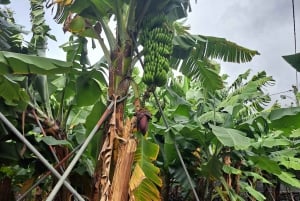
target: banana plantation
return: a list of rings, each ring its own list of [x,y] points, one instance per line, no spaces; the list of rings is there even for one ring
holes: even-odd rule
[[[277,102],[273,103],[265,90],[275,84],[275,80],[264,71],[252,75],[250,70],[246,69],[229,85],[226,80],[228,76],[220,73],[220,62],[246,63],[259,56],[259,51],[248,49],[224,38],[190,33],[189,29],[183,22],[193,10],[188,0],[29,0],[31,25],[27,30],[15,22],[13,8],[9,8],[10,0],[0,0],[0,197],[0,201],[53,201],[67,201],[76,200],[85,201],[188,201],[261,201],[300,200],[300,107],[283,107]],[[56,40],[45,18],[45,11],[51,9],[53,20],[60,25],[62,32],[68,32],[70,36],[64,44],[58,44],[66,54],[65,61],[47,58],[47,40]],[[94,64],[90,64],[88,48],[97,46],[102,58]],[[284,57],[293,67],[300,69],[299,54]],[[24,36],[29,33],[33,36],[30,41],[25,41]],[[294,93],[296,99],[300,97],[296,87]]]

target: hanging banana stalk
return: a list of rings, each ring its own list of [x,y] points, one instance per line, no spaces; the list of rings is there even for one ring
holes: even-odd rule
[[[161,86],[165,85],[167,81],[167,74],[169,70],[170,66],[169,60],[173,49],[172,41],[173,39],[173,33],[171,24],[168,22],[167,17],[163,14],[155,16],[148,16],[143,24],[143,29],[141,37],[141,43],[144,48],[144,71],[143,82],[150,87]]]

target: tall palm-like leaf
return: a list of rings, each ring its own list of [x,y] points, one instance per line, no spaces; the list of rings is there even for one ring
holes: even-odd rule
[[[184,35],[179,35],[175,36],[174,41],[174,46],[172,63],[172,67],[178,70],[188,77],[195,79],[199,79],[203,81],[204,86],[206,86],[209,91],[217,90],[222,88],[222,80],[214,70],[214,66],[211,61],[211,59],[216,59],[221,60],[227,62],[234,62],[238,63],[247,62],[251,61],[254,56],[259,54],[257,51],[248,49],[238,45],[223,38],[219,38],[215,37],[199,35],[193,35],[185,33]],[[213,84],[210,83],[211,80],[214,80]]]
[[[22,34],[27,33],[22,29],[23,27],[19,25],[15,24],[15,21],[13,17],[12,12],[10,9],[0,7],[0,23],[1,27],[0,38],[0,50],[5,51],[7,50],[17,52],[26,52],[26,48],[23,48],[23,44],[22,43],[23,41]]]
[[[235,107],[239,105],[244,105],[240,109],[238,113],[236,113],[236,117],[238,117],[238,119],[242,119],[246,120],[247,118],[251,118],[252,114],[256,114],[258,112],[262,111],[271,100],[268,94],[264,94],[263,87],[266,86],[271,86],[275,83],[271,76],[266,76],[266,73],[263,71],[254,76],[249,80],[247,80],[249,74],[249,70],[244,73],[238,76],[238,77],[229,88],[233,92],[226,92],[226,97],[220,104],[218,108],[226,107],[230,105],[231,106]]]

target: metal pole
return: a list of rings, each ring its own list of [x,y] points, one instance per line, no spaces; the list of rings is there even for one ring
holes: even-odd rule
[[[188,171],[186,167],[181,154],[176,141],[174,139],[174,143],[175,149],[180,160],[182,166],[184,170],[187,177],[188,181],[190,185],[195,198],[197,201],[201,201],[200,200],[194,187],[193,184],[192,180]],[[162,109],[159,103],[159,101],[155,92],[154,90],[153,93],[156,102],[159,108],[159,110],[161,114],[165,125],[168,130],[170,128],[168,123],[165,117]],[[171,132],[172,132],[172,130],[168,131]]]
[[[61,176],[57,170],[51,165],[29,141],[16,129],[4,115],[0,112],[0,118],[13,132],[28,148],[32,151],[47,168],[59,179],[61,178]],[[67,189],[75,196],[81,201],[85,201],[84,200],[81,196],[68,182],[64,180],[63,182]]]
[[[17,201],[21,201],[22,200],[35,188],[45,179],[51,174],[51,171],[49,171],[45,174],[33,185],[24,193],[17,199]],[[79,145],[72,150],[72,152],[70,152],[67,156],[54,166],[54,168],[60,167],[64,162],[68,159],[80,148],[81,144]]]
[[[111,102],[111,103],[107,108],[100,119],[87,138],[80,149],[74,157],[65,171],[61,177],[58,182],[53,189],[46,200],[47,201],[52,201],[57,193],[61,187],[63,183],[68,176],[79,159],[88,145],[91,140],[98,130],[101,125],[111,112],[111,108],[113,107],[114,103],[115,102]]]

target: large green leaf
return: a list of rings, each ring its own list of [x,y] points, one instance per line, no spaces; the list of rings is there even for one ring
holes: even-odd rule
[[[139,166],[143,172],[145,177],[146,178],[142,180],[139,185],[133,192],[136,200],[158,200],[160,199],[160,195],[159,191],[157,187],[161,187],[162,185],[162,181],[160,177],[159,176],[160,169],[153,164],[153,161],[157,158],[159,151],[159,146],[147,140],[143,137],[140,138],[140,139],[138,148],[135,154],[135,161]]]
[[[213,157],[209,159],[208,162],[200,166],[200,173],[207,178],[212,178],[219,179],[222,175],[222,171],[223,165],[221,161],[220,161],[218,157],[214,156],[211,156]]]
[[[218,65],[211,62],[210,60],[206,59],[198,59],[191,55],[190,56],[190,57],[184,60],[183,61],[179,66],[178,70],[183,74],[189,78],[193,79],[194,80],[200,80],[203,87],[205,89],[208,91],[213,91],[218,90],[223,88],[223,81],[221,77],[216,70]],[[177,66],[173,65],[172,66],[177,68]]]
[[[291,145],[292,143],[291,141],[283,136],[283,132],[281,131],[278,132],[272,132],[267,134],[266,136],[260,137],[256,140],[258,141],[254,143],[253,144],[252,146],[256,148],[265,147],[270,148],[282,146],[280,147],[287,147]]]
[[[10,2],[10,0],[0,0],[0,4],[9,4]]]
[[[251,146],[252,141],[251,138],[246,137],[246,134],[241,131],[234,129],[227,128],[211,125],[209,126],[212,128],[212,132],[224,146],[233,147],[234,147],[239,150],[243,150],[249,148],[247,147]]]
[[[21,159],[19,152],[20,151],[22,147],[21,143],[12,143],[0,142],[0,159],[2,163],[6,163],[7,162],[8,164],[12,164],[12,162],[16,162]]]
[[[57,145],[67,145],[71,146],[71,143],[66,140],[58,140],[51,136],[46,136],[41,139],[41,140],[47,144],[48,145],[54,146]]]
[[[297,53],[295,54],[283,56],[284,59],[294,68],[299,72],[300,70],[300,53]]]
[[[249,158],[254,164],[256,166],[272,174],[280,174],[281,172],[281,170],[277,162],[265,156],[260,156],[256,155],[254,156],[250,156]]]
[[[0,74],[7,74],[11,73],[16,74],[59,74],[69,72],[71,71],[72,64],[71,63],[49,58],[35,56],[16,53],[1,51],[0,52]]]
[[[212,123],[214,122],[219,124],[223,124],[225,121],[226,114],[225,113],[210,111],[208,112],[207,112],[203,114],[199,117],[198,116],[198,120],[201,124]]]
[[[300,113],[300,107],[292,107],[288,108],[281,108],[274,110],[271,111],[269,115],[269,119],[272,121],[277,120],[281,120],[286,116],[292,116],[296,115]]]
[[[114,5],[112,1],[106,0],[100,0],[102,1],[96,0],[91,0],[92,3],[95,7],[101,16],[106,16],[113,12],[114,11],[115,13],[115,9],[119,9],[117,8],[114,8]],[[120,9],[122,8],[118,8]]]
[[[241,172],[244,173],[242,174],[248,177],[252,177],[254,180],[258,180],[264,183],[269,184],[271,185],[272,183],[262,176],[257,173],[253,172],[245,171]]]
[[[201,36],[207,39],[207,48],[205,54],[206,57],[220,59],[226,62],[236,62],[238,63],[247,62],[251,61],[254,56],[259,54],[257,51],[248,49],[244,47],[240,46],[235,43],[225,40],[227,39],[208,36]]]
[[[265,139],[264,140],[263,138],[261,142],[259,142],[260,146],[266,147],[269,148],[280,146],[284,146],[286,147],[290,145],[291,145],[291,141],[287,139],[281,138],[283,139],[277,138],[278,139],[270,137]]]
[[[25,89],[22,89],[19,85],[19,84],[15,82],[8,77],[4,75],[0,75],[0,97],[2,97],[7,105],[16,106],[21,109],[24,109],[26,106],[29,100],[29,96],[28,95],[25,91]]]
[[[175,122],[180,123],[184,123],[189,121],[190,120],[191,110],[189,106],[187,105],[180,104],[175,110],[172,116],[174,117]]]
[[[198,73],[200,79],[202,83],[204,88],[209,91],[213,91],[221,89],[224,87],[222,78],[212,69],[205,67],[206,63],[200,60],[197,62],[198,70],[199,70],[198,72],[194,72],[195,74],[193,75],[197,76]]]
[[[172,99],[172,103],[175,105],[188,105],[189,107],[190,103],[182,97],[180,96],[174,91],[169,87],[166,87],[166,93],[167,91],[166,95],[171,99]]]
[[[88,76],[82,75],[77,79],[76,88],[76,102],[77,106],[86,106],[95,104],[95,102],[99,100],[101,94],[101,90],[98,83],[92,78]]]
[[[288,108],[282,108],[270,111],[269,118],[271,121],[270,127],[274,129],[277,129],[282,130],[288,132],[287,134],[293,130],[299,128],[300,126],[300,107],[292,107]]]
[[[86,129],[86,135],[87,137],[96,125],[104,111],[105,111],[106,107],[101,101],[99,101],[95,103],[91,111],[87,117],[84,125]],[[97,158],[100,150],[100,145],[102,137],[102,130],[99,130],[97,135],[94,136],[94,140],[92,140],[87,148],[87,153],[88,151],[91,157],[92,155],[92,158]]]
[[[282,172],[279,174],[277,174],[278,178],[282,181],[285,182],[285,183],[297,188],[300,188],[300,181],[294,177],[296,176],[292,174],[287,172]]]
[[[208,41],[200,35],[194,35],[186,34],[188,35],[183,35],[175,36],[173,39],[173,43],[174,47],[173,52],[173,56],[176,58],[185,59],[189,57],[193,48],[195,47],[197,43],[201,42],[204,44]],[[199,55],[200,58],[204,56],[204,48],[206,47],[202,47],[202,55]]]
[[[182,35],[174,37],[174,56],[179,58],[184,59],[189,56],[193,48],[197,50],[195,51],[200,53],[199,58],[203,58],[203,57],[222,60],[226,62],[234,62],[238,63],[247,62],[251,61],[254,56],[259,54],[257,51],[248,49],[244,47],[238,45],[223,38],[214,37],[210,36],[196,35]]]
[[[277,159],[279,159],[279,163],[284,166],[288,169],[300,170],[300,159],[298,158],[292,157],[281,156],[281,157]]]
[[[265,96],[262,90],[261,92],[261,88],[266,85],[272,85],[274,81],[272,77],[266,75],[265,71],[260,72],[256,75],[252,77],[253,78],[245,83],[242,83],[242,80],[246,79],[248,75],[248,70],[245,74],[239,75],[239,77],[235,83],[235,84],[230,87],[230,89],[234,88],[234,91],[228,95],[226,99],[222,101],[223,102],[219,105],[219,109],[221,107],[236,106],[235,104],[239,103],[243,105],[240,108],[240,110],[255,111],[260,111],[264,109],[266,104],[269,103],[270,99],[271,98],[266,95]],[[247,105],[243,104],[247,101]]]
[[[242,189],[243,189],[248,193],[256,199],[254,200],[260,201],[264,201],[266,199],[264,195],[258,191],[253,188],[253,187],[248,184],[244,182],[241,182],[240,184]]]

